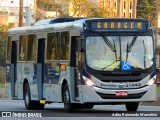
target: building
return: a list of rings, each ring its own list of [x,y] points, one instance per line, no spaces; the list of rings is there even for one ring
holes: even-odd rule
[[[112,17],[127,18],[136,18],[136,12],[137,0],[98,0],[98,6],[99,6],[103,7],[107,12],[108,10],[109,15],[108,13],[108,17]]]
[[[8,24],[12,26],[13,27],[18,27],[19,21],[19,0],[0,0],[0,25],[8,25]],[[24,12],[25,13],[25,7],[29,6],[30,7],[31,15],[31,24],[35,22],[36,15],[35,17],[36,9],[36,0],[23,0]],[[25,14],[24,15],[23,23],[25,23]]]

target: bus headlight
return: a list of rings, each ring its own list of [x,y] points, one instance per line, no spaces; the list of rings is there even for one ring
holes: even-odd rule
[[[156,75],[150,79],[147,83],[146,85],[153,85],[155,83],[157,75],[156,77]]]
[[[86,84],[86,85],[91,86],[95,86],[95,84],[92,80],[88,78],[83,75],[82,77]]]

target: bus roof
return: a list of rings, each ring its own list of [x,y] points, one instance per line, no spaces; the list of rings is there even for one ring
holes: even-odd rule
[[[58,18],[56,19],[47,19],[39,22],[39,23],[37,22],[35,26],[27,26],[23,27],[11,28],[8,32],[9,35],[13,34],[17,34],[34,33],[40,31],[60,30],[65,29],[65,30],[68,29],[75,28],[84,29],[83,27],[85,26],[85,30],[86,29],[90,31],[111,31],[129,31],[127,30],[136,31],[145,31],[150,29],[150,23],[149,21],[145,19],[127,18],[66,18],[68,19],[61,18],[63,19]],[[59,20],[60,22],[57,21]],[[43,24],[40,24],[41,23]]]
[[[57,23],[70,22],[82,19],[86,19],[85,18],[77,17],[73,18],[69,17],[62,17],[58,18],[46,19],[37,21],[34,25],[38,26],[36,25],[42,25],[53,24]]]

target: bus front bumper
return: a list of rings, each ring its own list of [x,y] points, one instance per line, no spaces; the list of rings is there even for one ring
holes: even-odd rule
[[[107,103],[107,102],[111,103],[122,102],[120,103],[129,102],[142,102],[146,101],[151,102],[156,101],[156,84],[154,84],[150,86],[146,86],[142,88],[136,89],[117,90],[108,89],[104,89],[93,86],[91,87],[84,85],[82,86],[82,90],[83,96],[82,94],[83,99],[82,103],[89,103],[87,102],[94,103]],[[116,93],[119,92],[124,92],[128,94],[124,96],[117,96]]]

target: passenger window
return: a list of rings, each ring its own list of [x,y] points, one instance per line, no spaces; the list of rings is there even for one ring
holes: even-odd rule
[[[11,36],[8,37],[7,46],[7,61],[10,62],[11,60]]]
[[[61,35],[60,37],[60,32],[58,32],[54,35],[56,35],[55,38],[55,60],[60,60],[61,48],[60,50],[61,46],[61,42],[60,39]]]
[[[36,61],[36,59],[37,53],[36,55],[37,49],[37,36],[33,34],[31,35],[29,35],[28,38],[28,46],[27,59],[29,61]]]
[[[26,35],[22,35],[20,36],[19,45],[19,61],[26,61],[27,55],[27,44],[28,36]]]
[[[61,60],[68,60],[69,50],[69,33],[67,32],[62,32],[61,35],[61,51],[60,49],[61,53]]]
[[[47,40],[47,57],[46,55],[48,61],[49,60],[54,60],[55,58],[55,40],[56,42],[55,34],[53,33],[48,33]]]
[[[47,40],[47,54],[46,56],[47,60],[68,60],[69,50],[69,33],[67,32],[61,32],[63,33],[58,32],[56,33],[48,33]]]

